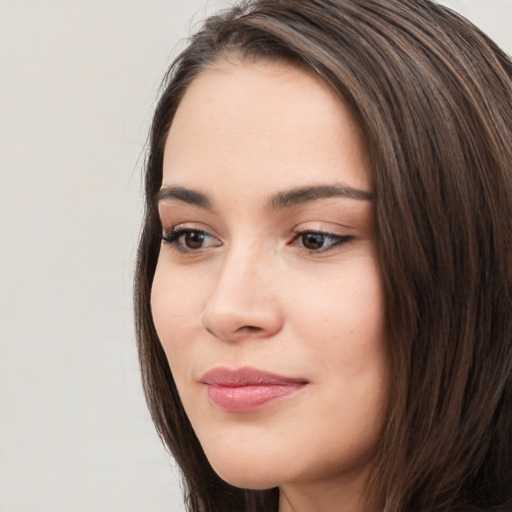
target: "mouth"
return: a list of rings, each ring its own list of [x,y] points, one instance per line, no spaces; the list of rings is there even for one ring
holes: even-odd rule
[[[249,367],[244,367],[234,370],[223,367],[219,367],[211,370],[201,377],[200,382],[206,386],[206,393],[213,406],[227,412],[250,412],[261,408],[280,399],[293,395],[308,384],[307,380],[299,378],[292,378],[274,374]]]

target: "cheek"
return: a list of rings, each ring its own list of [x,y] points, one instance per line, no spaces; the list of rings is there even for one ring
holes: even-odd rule
[[[182,367],[181,364],[174,364],[185,358],[194,332],[198,328],[201,308],[200,304],[201,298],[197,290],[192,287],[187,287],[179,273],[166,270],[163,265],[158,264],[156,270],[151,291],[151,308],[153,321],[159,338],[171,367]]]
[[[352,339],[357,340],[357,347],[363,349],[363,345],[372,344],[382,337],[383,330],[384,304],[380,273],[376,261],[371,258],[366,258],[340,272],[335,268],[331,274],[320,279],[312,280],[296,274],[288,290],[289,315],[296,318],[295,324],[303,332],[308,332],[310,338],[315,332],[322,333],[324,340],[332,340],[336,348],[339,342],[346,342]]]
[[[308,289],[308,293],[300,293],[296,290],[294,301],[295,317],[294,336],[308,346],[311,361],[315,362],[316,376],[323,382],[327,383],[332,402],[326,402],[326,415],[335,403],[342,403],[346,414],[360,416],[361,422],[373,410],[381,411],[386,409],[388,370],[388,351],[384,333],[384,302],[379,268],[377,262],[371,259],[360,260],[358,266],[354,265],[349,271],[337,276],[333,274],[331,279],[319,281],[316,287]]]

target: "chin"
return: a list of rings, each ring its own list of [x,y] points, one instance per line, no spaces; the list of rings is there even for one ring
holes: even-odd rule
[[[255,447],[252,449],[220,447],[216,447],[213,451],[205,450],[208,459],[212,467],[219,477],[231,485],[241,488],[256,490],[262,490],[272,488],[279,486],[282,481],[286,480],[286,476],[283,472],[283,468],[276,466],[276,451],[273,455],[263,453],[266,451]]]
[[[255,471],[248,463],[241,468],[240,465],[236,468],[215,467],[213,468],[220,478],[232,486],[245,489],[256,490],[264,490],[273,488],[279,486],[279,479],[275,478],[268,474],[268,467],[266,471]]]

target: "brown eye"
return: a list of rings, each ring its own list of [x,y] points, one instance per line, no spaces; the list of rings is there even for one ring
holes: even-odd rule
[[[316,250],[320,249],[324,246],[327,236],[321,233],[305,233],[301,235],[301,241],[303,246],[307,249],[312,250]]]
[[[297,233],[294,239],[294,245],[298,245],[310,252],[320,253],[322,254],[327,252],[330,250],[343,245],[353,239],[353,236],[347,235],[342,235],[319,231],[304,231]]]
[[[172,230],[162,236],[163,242],[168,244],[178,251],[187,252],[192,252],[199,251],[206,248],[221,245],[221,242],[216,238],[210,234],[201,230],[184,228],[180,229]]]
[[[183,244],[189,249],[195,250],[199,249],[204,245],[205,239],[208,235],[206,233],[199,231],[189,231],[183,235]]]

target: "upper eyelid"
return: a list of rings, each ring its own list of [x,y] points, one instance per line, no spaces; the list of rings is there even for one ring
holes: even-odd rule
[[[165,230],[160,239],[174,248],[177,252],[193,254],[194,253],[198,253],[202,250],[221,245],[223,244],[218,238],[206,231],[201,229],[187,228],[179,228],[179,226],[176,228]],[[214,243],[195,249],[183,247],[181,242],[180,244],[180,239],[184,238],[188,234],[193,232],[206,235]]]
[[[183,222],[172,223],[170,222],[168,223],[161,219],[160,220],[163,231],[181,231],[179,230],[187,231],[199,231],[204,232],[210,235],[219,238],[215,231],[210,227],[200,222],[187,221]]]
[[[347,238],[356,238],[355,235],[348,233],[337,233],[329,231],[309,229],[306,229],[294,231],[293,241],[297,239],[302,235],[307,234],[318,234],[329,238],[329,237],[337,239]]]
[[[164,233],[183,231],[185,232],[192,231],[202,232],[215,238],[220,239],[220,236],[213,230],[209,227],[200,224],[202,223],[184,222],[173,224],[166,228],[162,221],[162,229]],[[294,239],[299,235],[307,233],[318,233],[326,236],[339,237],[352,236],[348,227],[343,227],[343,232],[327,228],[301,227],[296,227],[291,230],[291,234]]]
[[[295,245],[301,238],[305,234],[318,234],[332,239],[332,243],[328,244],[328,245],[317,250],[309,249],[304,246],[304,250],[313,255],[315,254],[319,256],[324,255],[342,248],[351,243],[357,238],[353,235],[349,234],[339,234],[321,231],[307,230],[302,231],[298,231],[291,241],[290,245]]]
[[[293,229],[293,232],[315,232],[327,234],[337,235],[344,235],[354,231],[355,227],[347,224],[341,224],[337,222],[321,221],[307,221],[296,225]]]
[[[298,223],[287,232],[294,238],[299,233],[318,233],[335,237],[353,235],[358,228],[348,224],[344,224],[331,220],[324,220],[317,219],[313,220],[309,220]],[[200,220],[181,220],[177,222],[170,215],[158,215],[163,233],[173,231],[182,230],[201,231],[220,240],[224,238],[221,234],[208,223],[203,222]]]
[[[344,234],[344,232],[340,233],[335,230],[328,228],[319,228],[311,227],[313,228],[305,227],[298,227],[293,229],[294,234],[295,233],[319,233],[329,235],[340,236]],[[348,229],[349,228],[344,228],[343,227],[344,231]]]
[[[168,236],[172,234],[180,234],[180,236],[191,232],[202,233],[213,239],[220,240],[220,238],[215,234],[211,232],[211,230],[199,227],[195,227],[183,226],[181,224],[177,224],[177,225],[167,229],[163,228],[163,236]]]

